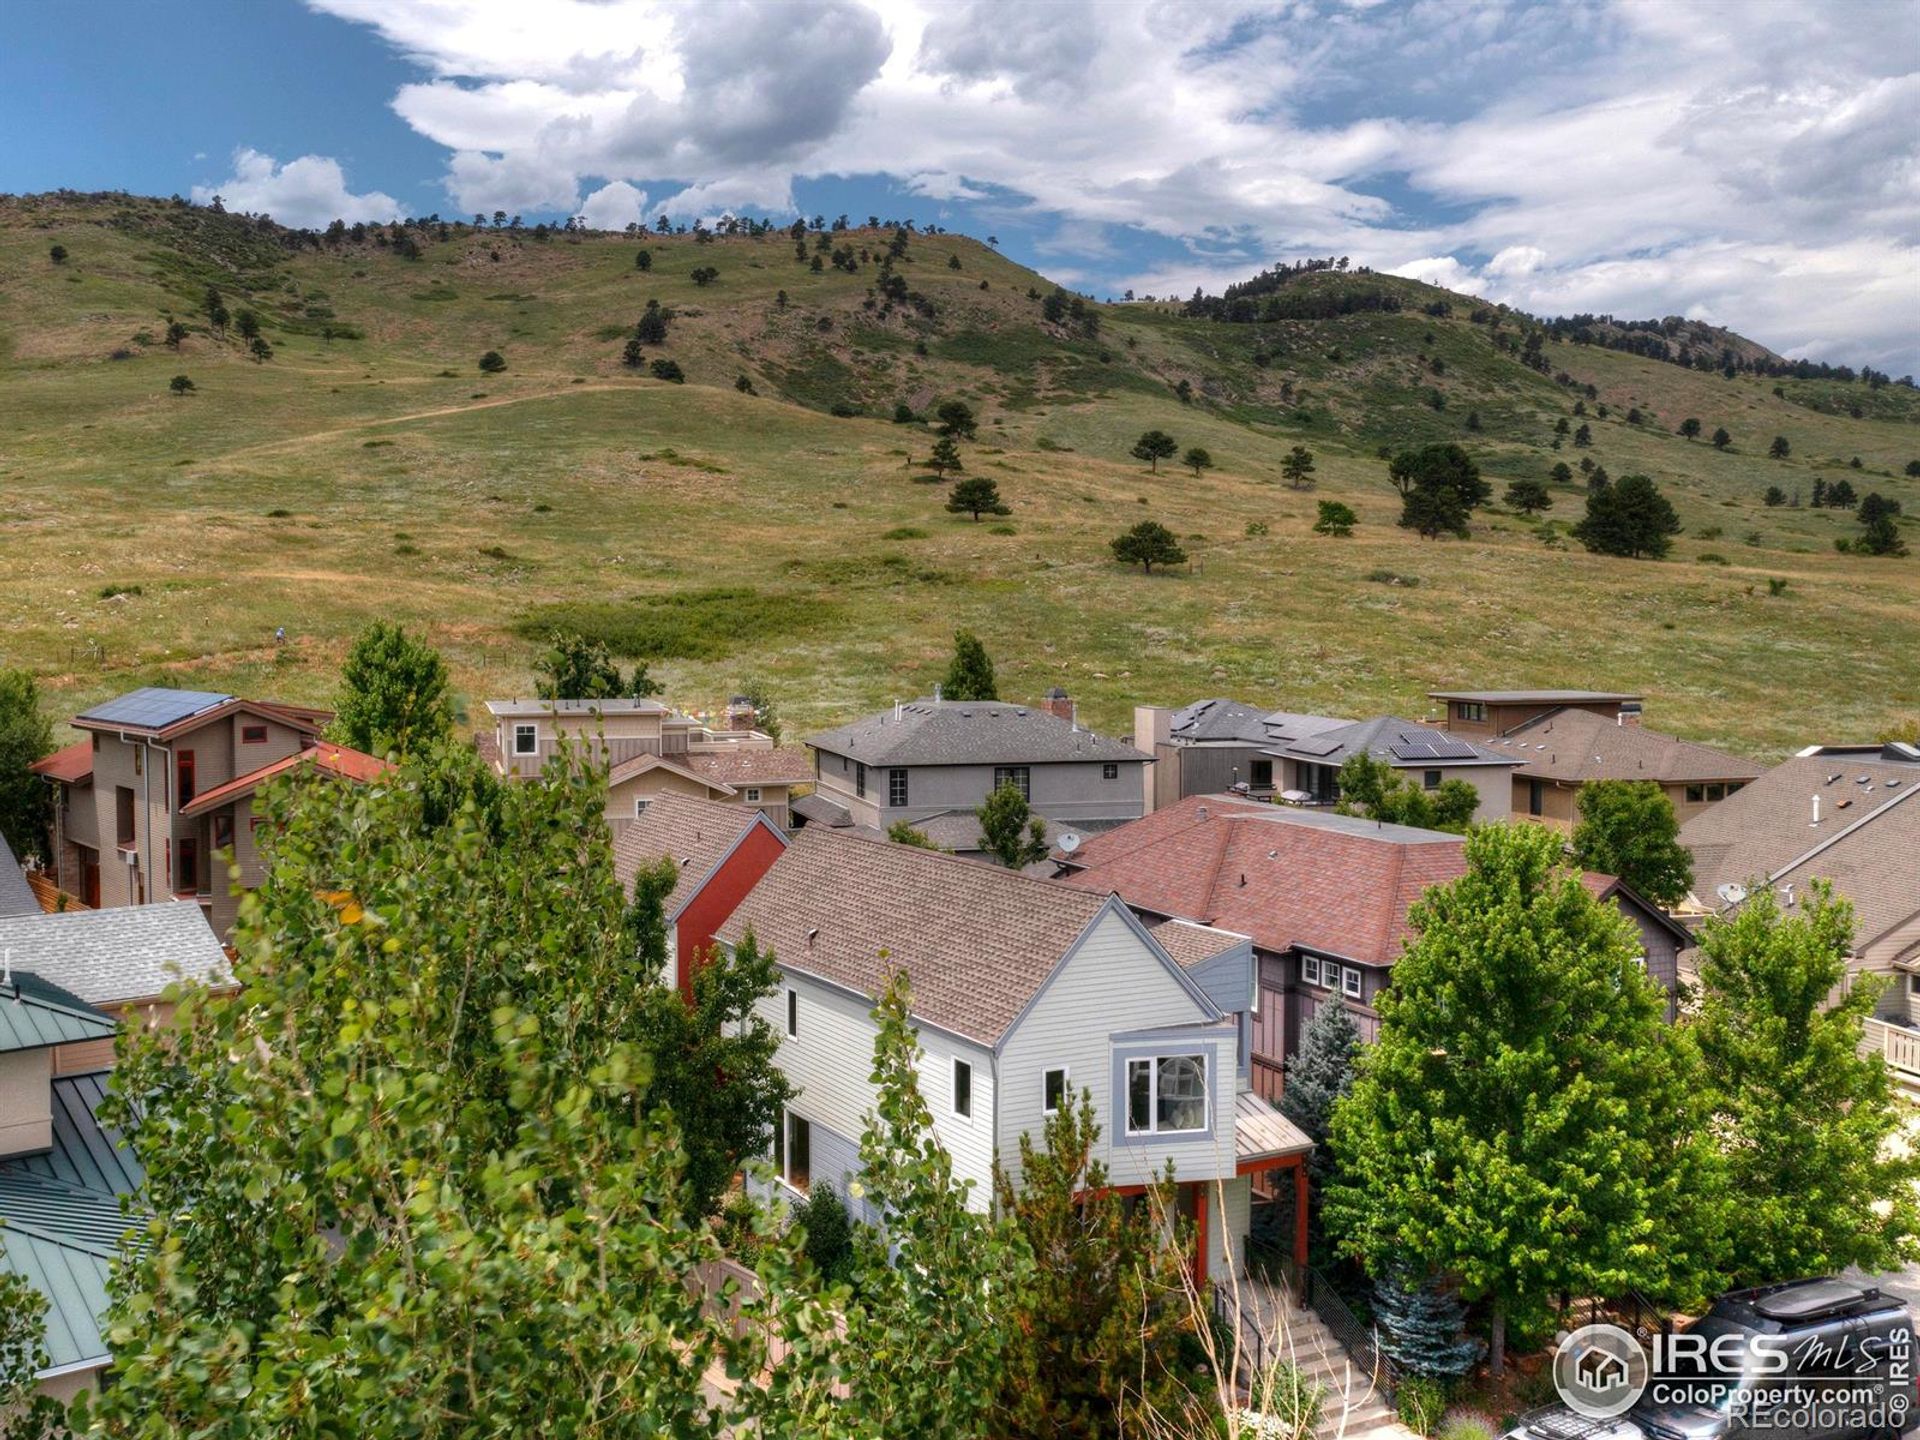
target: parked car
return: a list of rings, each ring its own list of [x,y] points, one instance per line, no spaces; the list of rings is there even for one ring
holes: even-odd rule
[[[1561,1405],[1527,1415],[1506,1440],[1820,1440],[1895,1440],[1918,1422],[1913,1318],[1903,1301],[1845,1279],[1815,1279],[1727,1293],[1716,1300],[1704,1317],[1657,1344],[1645,1390],[1627,1413],[1611,1419],[1589,1419]]]

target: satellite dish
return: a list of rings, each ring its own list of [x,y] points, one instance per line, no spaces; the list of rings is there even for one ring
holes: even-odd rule
[[[1291,804],[1303,804],[1312,798],[1310,792],[1296,789],[1291,789],[1281,792],[1281,799]]]
[[[1063,852],[1070,854],[1075,853],[1082,843],[1082,839],[1077,833],[1067,832],[1060,836],[1058,842],[1059,847]]]
[[[1729,905],[1738,905],[1747,898],[1747,891],[1745,887],[1739,884],[1729,882],[1716,887],[1716,894],[1725,903]]]

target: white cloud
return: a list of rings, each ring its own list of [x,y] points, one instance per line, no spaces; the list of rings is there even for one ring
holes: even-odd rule
[[[598,230],[623,231],[630,223],[646,226],[649,222],[647,193],[624,181],[614,181],[589,194],[580,204],[579,211],[590,227]]]
[[[790,212],[795,179],[884,173],[929,200],[978,203],[1054,237],[1046,247],[1112,287],[1163,293],[1175,277],[1210,284],[1301,254],[1348,254],[1357,262],[1482,289],[1536,308],[1571,306],[1655,315],[1703,305],[1778,349],[1820,343],[1823,357],[1917,369],[1920,174],[1910,118],[1920,107],[1920,38],[1905,0],[1729,6],[1714,0],[1610,0],[1575,8],[1516,0],[1376,6],[1351,0],[1219,0],[1201,8],[1149,0],[801,0],[685,6],[666,0],[306,0],[312,7],[370,26],[423,72],[394,97],[399,116],[450,152],[447,186],[463,210],[571,210],[585,176],[668,193],[660,204],[682,219],[738,206]],[[1125,234],[1155,236],[1187,253],[1124,276]]]
[[[308,154],[281,165],[271,156],[244,146],[234,152],[231,175],[217,185],[195,185],[190,192],[195,203],[207,204],[217,193],[228,211],[269,215],[278,222],[295,227],[322,227],[337,218],[349,223],[393,220],[406,214],[404,207],[391,196],[376,191],[357,195],[348,190],[342,166],[335,159]]]

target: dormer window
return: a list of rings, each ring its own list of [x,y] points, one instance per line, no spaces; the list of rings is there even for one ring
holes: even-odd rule
[[[530,756],[538,753],[538,728],[535,723],[515,724],[513,732],[513,753],[517,756]]]

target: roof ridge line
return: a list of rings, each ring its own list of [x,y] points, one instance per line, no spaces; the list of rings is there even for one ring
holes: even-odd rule
[[[944,851],[929,850],[918,846],[903,846],[882,838],[878,841],[832,827],[824,829],[810,825],[793,833],[797,836],[818,830],[823,839],[894,851],[908,851],[918,860],[943,862],[966,867],[969,872],[995,874],[1040,887],[1051,893],[1090,896],[1093,892],[1065,884],[1055,879],[1033,876],[998,865],[989,865]]]
[[[1893,799],[1862,816],[1773,871],[1767,878],[1770,884],[1779,876],[1816,856],[1848,836],[1856,830],[1883,815],[1916,793],[1920,793],[1920,782],[1912,788],[1907,789]]]

